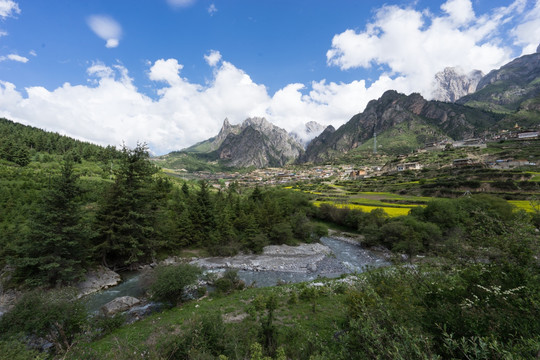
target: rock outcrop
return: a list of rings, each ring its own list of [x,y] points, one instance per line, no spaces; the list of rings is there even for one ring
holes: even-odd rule
[[[232,125],[226,118],[218,135],[214,137],[194,145],[182,151],[185,152],[203,154],[207,154],[209,159],[219,159],[223,165],[233,167],[252,167],[282,166],[296,159],[303,151],[303,146],[283,129],[275,126],[264,118],[247,118],[242,124]]]
[[[540,96],[540,53],[536,53],[519,57],[498,69],[490,72],[480,80],[477,87],[477,91],[458,100],[457,103],[493,110],[502,111],[500,110],[512,111],[517,110],[524,101]]]
[[[483,74],[480,70],[475,70],[467,74],[457,68],[451,67],[447,67],[442,71],[437,73],[435,76],[433,99],[435,100],[449,102],[454,102],[462,97],[475,92],[479,82],[482,78]]]

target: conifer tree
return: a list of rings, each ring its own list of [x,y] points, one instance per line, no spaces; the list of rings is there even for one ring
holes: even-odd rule
[[[149,155],[145,144],[138,144],[136,148],[130,149],[124,146],[119,161],[119,167],[115,173],[115,181],[107,191],[96,216],[96,224],[97,236],[95,240],[95,250],[105,266],[114,267],[128,266],[137,262],[151,258],[153,254],[153,241],[157,238],[154,230],[156,194],[153,190],[153,175],[157,171],[155,167],[149,160]]]
[[[73,171],[73,163],[67,159],[62,165],[60,176],[52,179],[50,187],[43,195],[42,199],[29,222],[29,232],[17,250],[19,258],[15,261],[17,268],[17,277],[25,280],[29,285],[45,285],[54,286],[58,284],[68,284],[77,280],[83,275],[88,256],[88,243],[90,236],[89,230],[84,227],[81,221],[81,212],[77,199],[80,193],[80,189],[77,184],[77,177]]]

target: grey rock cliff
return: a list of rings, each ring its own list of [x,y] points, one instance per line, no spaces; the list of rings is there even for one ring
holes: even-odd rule
[[[217,151],[219,158],[230,166],[241,167],[246,167],[253,166],[258,168],[270,166],[282,166],[298,157],[303,151],[302,146],[284,130],[272,124],[263,118],[248,118],[239,126],[241,131],[237,133],[233,132],[229,132]]]
[[[476,91],[477,86],[483,75],[482,71],[475,70],[467,74],[453,67],[448,67],[435,75],[435,89],[433,95],[434,100],[449,102],[454,102],[460,98]]]

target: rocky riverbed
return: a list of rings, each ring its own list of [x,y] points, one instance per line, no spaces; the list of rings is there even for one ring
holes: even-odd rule
[[[247,271],[274,271],[297,272],[304,273],[317,270],[315,265],[333,252],[328,246],[316,243],[317,244],[302,244],[298,246],[278,245],[265,246],[262,254],[256,255],[238,255],[231,257],[215,257],[196,259],[190,263],[208,269],[235,269]]]
[[[291,282],[310,281],[320,277],[337,277],[341,275],[356,272],[361,272],[370,267],[386,266],[390,263],[383,257],[361,247],[358,239],[348,236],[335,236],[329,237],[323,237],[318,244],[303,244],[298,246],[276,245],[265,247],[263,253],[259,255],[238,255],[231,257],[220,257],[197,259],[191,263],[213,271],[223,271],[227,269],[237,269],[239,277],[249,285],[260,286],[271,286],[284,282]]]
[[[320,243],[302,244],[298,246],[278,245],[265,246],[262,254],[242,254],[230,257],[215,257],[192,259],[190,263],[201,267],[210,272],[223,272],[228,269],[238,269],[238,276],[248,285],[260,287],[265,286],[271,286],[281,283],[294,283],[304,281],[310,281],[323,277],[338,277],[344,274],[361,272],[370,267],[376,267],[389,265],[388,261],[383,256],[361,247],[358,238],[344,234],[332,234],[332,236],[321,238]],[[143,294],[139,284],[139,273],[132,273],[124,282],[88,297],[89,309],[96,311],[108,302],[122,296],[131,296],[139,298]],[[159,264],[172,265],[184,260],[176,258],[169,258]],[[148,266],[149,270],[153,266]]]

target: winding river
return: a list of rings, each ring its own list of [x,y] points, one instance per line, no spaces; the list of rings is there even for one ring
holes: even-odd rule
[[[201,259],[193,262],[213,272],[221,272],[229,268],[238,268],[238,276],[249,286],[262,287],[273,286],[279,283],[295,283],[314,280],[318,278],[335,278],[345,274],[362,272],[369,268],[385,266],[391,264],[371,251],[364,249],[353,241],[335,237],[322,237],[319,244],[309,244],[304,247],[272,246],[261,255],[241,255],[230,258],[211,258]],[[139,283],[139,273],[134,273],[124,274],[124,281],[120,284],[87,297],[87,305],[90,312],[95,312],[102,306],[117,297],[126,296],[140,297],[144,295]],[[260,264],[267,266],[262,268]]]

